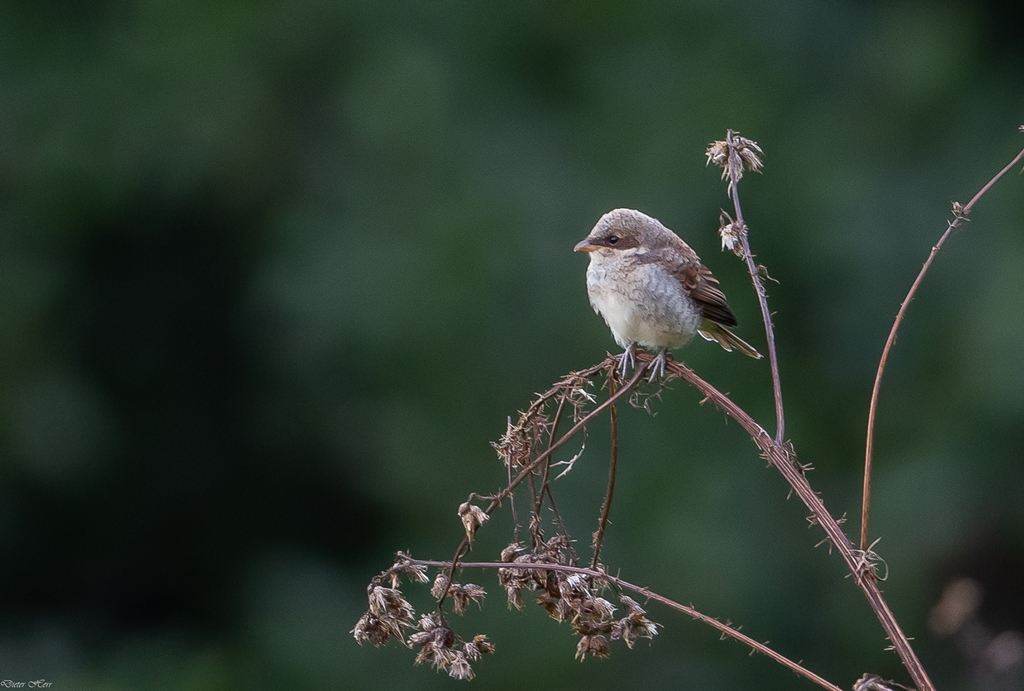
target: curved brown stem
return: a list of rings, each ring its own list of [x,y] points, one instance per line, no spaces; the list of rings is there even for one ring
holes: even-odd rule
[[[1008,164],[977,192],[967,205],[954,204],[954,220],[947,223],[948,227],[931,250],[927,259],[919,272],[908,293],[901,304],[884,346],[874,381],[868,414],[862,499],[860,550],[868,550],[869,539],[870,482],[872,469],[874,436],[877,407],[882,377],[899,328],[909,306],[937,255],[953,232],[966,220],[976,202],[1001,178],[1024,158],[1024,149]]]
[[[831,543],[839,552],[877,617],[888,637],[919,691],[934,691],[934,686],[877,586],[875,575],[863,552],[857,549],[842,530],[838,522],[826,509],[820,497],[810,486],[804,475],[804,469],[796,463],[789,448],[774,441],[770,435],[742,409],[726,396],[686,366],[671,361],[667,369],[692,385],[742,426],[772,466],[777,469],[811,513],[812,522],[822,527]]]
[[[600,552],[603,544],[604,535],[608,521],[615,486],[618,456],[617,415],[617,408],[613,405],[609,408],[611,436],[610,449],[610,461],[608,483],[605,497],[602,505],[598,528],[593,537],[593,545],[592,568],[596,568],[599,563]],[[609,376],[609,394],[614,396],[615,388],[614,376]]]
[[[732,627],[689,606],[682,604],[618,577],[612,576],[598,569],[546,563],[540,564],[496,562],[464,562],[460,565],[464,568],[499,569],[513,567],[518,570],[536,570],[568,572],[602,579],[621,589],[631,591],[689,616],[718,630],[725,636],[732,638],[775,661],[829,691],[845,691],[839,687],[770,648]],[[406,555],[402,555],[406,563],[423,566],[450,568],[451,562],[415,559]]]

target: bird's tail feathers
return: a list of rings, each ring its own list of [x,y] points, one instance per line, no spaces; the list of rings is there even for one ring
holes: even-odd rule
[[[736,350],[746,355],[755,359],[761,359],[762,355],[757,350],[734,334],[725,327],[715,323],[705,320],[698,332],[704,338],[709,341],[716,341],[724,350],[729,351]]]

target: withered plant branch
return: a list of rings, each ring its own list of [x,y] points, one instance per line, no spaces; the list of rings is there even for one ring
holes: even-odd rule
[[[573,427],[534,459],[504,488],[492,498],[491,502],[485,512],[489,515],[507,497],[514,491],[516,487],[555,451],[572,438],[592,420],[614,404],[638,385],[650,364],[650,357],[647,362],[637,366],[633,377],[618,391],[610,394],[608,398],[578,421]],[[618,361],[614,357],[609,357],[599,365],[579,373],[585,376],[591,376],[595,373],[609,367],[618,365]]]
[[[513,525],[513,532],[516,540],[518,540],[520,525],[518,516],[515,505],[515,498],[514,495],[510,497],[510,509]],[[540,504],[537,498],[536,479],[535,475],[530,477],[529,488],[530,499],[531,499],[530,505]],[[506,468],[506,474],[509,482],[511,482],[512,476],[512,467],[507,465]],[[529,526],[532,540],[534,537],[533,525]],[[543,485],[540,491],[541,496],[543,496]]]
[[[549,449],[554,442],[556,433],[562,418],[567,398],[567,393],[563,391],[559,399],[559,403],[551,425],[547,443]],[[550,463],[545,463],[541,469],[541,482],[544,489],[548,488],[548,484],[550,469]],[[543,505],[543,492],[537,500],[534,510],[535,515],[540,513]]]
[[[744,232],[741,237],[741,242],[748,270],[752,278],[759,301],[765,328],[768,352],[773,388],[773,392],[776,414],[776,430],[775,441],[779,444],[783,443],[785,431],[785,420],[781,388],[781,383],[773,324],[767,301],[766,291],[757,268],[754,263],[752,254],[750,249],[748,235]],[[735,196],[737,215],[739,215],[738,195]]]
[[[567,538],[571,536],[560,514],[549,482],[545,479],[543,489],[548,498],[555,523],[559,532]],[[540,544],[538,535],[538,541],[532,546],[536,547]],[[549,468],[550,464],[548,463],[544,465],[545,469]],[[570,543],[569,551],[573,551]]]
[[[739,133],[729,129],[727,133],[725,144],[728,158],[727,165],[723,166],[723,176],[729,179],[727,190],[733,202],[735,217],[734,221],[739,230],[739,240],[742,251],[742,255],[753,283],[760,307],[765,330],[772,381],[776,418],[776,429],[775,440],[779,445],[784,442],[785,422],[780,377],[773,323],[767,300],[767,293],[758,267],[755,263],[749,242],[749,234],[743,215],[738,190],[738,186],[744,166],[756,171],[760,168],[760,161],[758,156],[761,152],[755,143],[739,136]],[[752,144],[754,150],[749,149]]]
[[[606,400],[580,419],[574,426],[528,464],[500,491],[490,499],[490,504],[482,511],[489,516],[512,493],[525,478],[531,476],[537,467],[549,459],[554,452],[573,437],[591,421],[633,390],[642,379],[650,364],[650,357],[647,362],[636,366],[634,376],[618,391],[610,394]],[[466,553],[470,546],[469,537],[464,537],[457,548],[446,577],[446,581],[437,604],[438,615],[444,620],[443,605],[460,560]],[[614,370],[619,364],[616,358],[609,356],[601,363],[585,370],[573,373],[568,379],[580,376],[588,378],[603,370]],[[561,386],[557,385],[538,398],[528,410],[528,414],[537,414],[543,405],[558,393]]]
[[[610,447],[610,460],[607,490],[602,506],[598,529],[593,537],[593,553],[591,567],[596,568],[600,562],[599,557],[608,520],[615,487],[618,454],[617,421],[617,407],[613,405],[609,407],[611,436]],[[615,389],[615,380],[614,371],[608,376],[609,396],[614,395]]]
[[[838,521],[828,512],[819,496],[809,485],[802,467],[796,463],[787,446],[777,442],[739,406],[688,367],[670,360],[665,368],[668,372],[683,379],[740,424],[751,437],[769,463],[779,471],[795,493],[811,512],[812,522],[822,527],[832,545],[837,549],[880,622],[895,651],[907,669],[918,691],[935,691],[935,688],[878,588],[876,578],[862,552],[856,548],[842,530]],[[637,353],[638,366],[644,360],[649,361],[653,357],[645,353]]]
[[[551,463],[550,458],[541,466],[541,476],[542,494],[537,503],[533,519],[540,516],[543,502],[543,495],[547,495],[555,522],[559,531],[569,539],[569,533],[560,514],[550,485],[549,478]],[[563,390],[555,415],[553,419],[547,444],[549,449],[555,439],[555,435],[563,414],[567,396]],[[537,547],[540,542],[540,534],[532,531],[532,546]],[[572,549],[570,541],[570,551]]]
[[[950,236],[966,221],[976,202],[988,192],[994,184],[1024,159],[1023,149],[1009,163],[981,188],[967,204],[962,206],[958,203],[953,204],[953,220],[947,223],[947,228],[933,247],[906,296],[901,304],[884,346],[874,381],[868,415],[863,483],[860,546],[862,550],[868,550],[869,540],[870,486],[873,457],[874,434],[877,407],[882,377],[899,328],[909,306],[936,257]]]
[[[549,484],[550,460],[542,465],[540,473],[541,477],[541,491],[534,503],[533,517],[540,516],[542,509],[545,494],[550,502],[553,513],[561,531],[567,533],[559,513]],[[551,424],[547,442],[548,449],[553,444],[557,430],[560,424],[568,396],[564,388],[559,397],[559,401],[554,418]],[[538,531],[539,526],[531,526],[531,543],[535,548],[539,543],[540,539]]]
[[[517,570],[532,570],[568,572],[603,580],[621,589],[630,591],[680,612],[717,630],[724,636],[730,637],[786,667],[795,673],[830,691],[845,691],[839,687],[770,648],[729,625],[702,613],[690,606],[684,605],[652,591],[645,587],[636,585],[621,578],[610,575],[599,569],[547,563],[534,564],[517,562],[514,566]],[[459,565],[463,568],[488,569],[505,569],[511,566],[506,562],[464,562]],[[423,566],[450,569],[452,562],[416,559],[403,554],[409,564]]]

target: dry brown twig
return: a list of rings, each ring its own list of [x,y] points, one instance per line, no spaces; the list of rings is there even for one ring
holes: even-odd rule
[[[784,441],[785,422],[774,333],[763,280],[767,270],[754,263],[737,187],[744,171],[760,171],[762,151],[756,143],[730,130],[724,141],[712,143],[707,153],[708,163],[721,166],[736,218],[723,213],[720,231],[724,249],[730,249],[745,261],[760,305],[767,338],[776,416],[776,432],[774,437],[728,397],[683,364],[668,361],[665,379],[651,391],[639,387],[654,358],[646,353],[636,353],[636,370],[628,382],[618,380],[617,359],[611,357],[588,369],[571,373],[535,399],[494,447],[509,472],[506,486],[490,496],[472,494],[457,510],[466,533],[450,561],[421,560],[399,553],[394,565],[373,579],[368,589],[369,609],[352,631],[356,639],[380,645],[394,638],[417,652],[416,663],[428,662],[456,679],[473,678],[472,664],[494,648],[484,635],[462,639],[446,623],[443,606],[449,600],[456,615],[487,595],[480,585],[455,582],[456,573],[466,569],[494,569],[512,607],[523,607],[523,592],[539,593],[535,601],[559,622],[568,622],[578,640],[576,658],[609,656],[610,641],[623,640],[630,649],[638,639],[653,639],[660,625],[648,619],[644,608],[620,591],[630,591],[699,620],[763,654],[829,691],[839,691],[839,687],[734,628],[687,606],[608,573],[599,558],[609,519],[618,459],[617,403],[627,396],[631,404],[649,410],[650,399],[659,395],[666,380],[681,378],[743,427],[768,463],[778,471],[810,512],[809,521],[825,532],[824,542],[837,551],[865,596],[918,691],[934,691],[934,687],[878,587],[885,575],[876,571],[884,562],[862,538],[859,550],[841,529],[845,518],[834,519],[805,477],[811,466],[798,464],[791,443]],[[555,463],[553,455],[605,411],[610,413],[612,439],[608,486],[592,541],[590,567],[580,567],[571,538],[555,508],[552,484],[572,469],[584,450]],[[510,500],[521,485],[529,492],[529,547],[520,543],[518,516],[513,541],[504,549],[498,562],[463,562],[477,530],[506,499]],[[879,383],[898,326],[923,277],[938,251],[982,195],[1024,157],[1024,150],[965,206],[954,205],[955,218],[934,248],[900,309],[879,365],[870,410],[865,478],[864,533],[867,525],[867,493],[874,414]],[[437,610],[418,618],[399,588],[402,579],[428,583],[427,567],[439,569],[431,590]],[[854,691],[890,691],[904,686],[867,673],[854,684]],[[618,591],[623,616],[615,617],[616,607],[601,594],[609,588]],[[593,389],[598,382],[608,389],[608,396],[599,404]],[[546,500],[555,518],[546,522],[542,511]],[[569,416],[571,428],[558,436],[559,426]],[[552,522],[555,535],[545,539],[544,528]],[[485,508],[472,503],[480,498],[487,503]]]
[[[717,165],[722,168],[722,178],[728,180],[727,189],[728,196],[733,200],[735,219],[722,212],[719,232],[723,248],[731,250],[745,262],[752,281],[761,311],[766,334],[776,416],[776,442],[782,444],[784,439],[785,421],[773,323],[767,301],[767,294],[762,278],[762,272],[767,275],[766,267],[755,265],[749,242],[749,230],[744,219],[738,193],[738,184],[745,168],[758,173],[763,166],[761,159],[763,152],[757,143],[730,129],[724,141],[713,142],[706,151],[707,165]]]
[[[871,476],[873,461],[874,434],[877,407],[881,383],[890,352],[895,342],[898,330],[903,321],[908,308],[936,257],[952,234],[965,222],[974,206],[994,185],[998,181],[1024,159],[1024,148],[1011,161],[978,191],[965,206],[955,201],[952,205],[953,220],[947,222],[947,228],[933,247],[900,306],[884,346],[876,372],[869,407],[865,451],[864,471],[862,491],[862,504],[860,546],[862,550],[868,550]],[[1024,125],[1019,129],[1024,133]]]
[[[732,638],[788,668],[792,671],[831,691],[842,691],[839,687],[811,672],[799,664],[781,655],[764,644],[742,633],[739,629],[700,612],[694,608],[677,602],[653,592],[648,588],[636,585],[618,577],[612,576],[594,568],[583,568],[564,565],[545,564],[525,567],[531,569],[557,571],[582,575],[595,579],[603,579],[617,588],[630,591],[687,615],[712,627],[721,632],[724,637]],[[451,562],[445,562],[408,558],[408,564],[420,567],[438,567],[447,568]],[[479,562],[463,562],[463,568],[497,569],[507,567],[507,563]]]
[[[611,437],[610,444],[610,458],[608,483],[605,498],[602,504],[598,528],[593,537],[592,548],[593,553],[591,565],[595,569],[600,562],[600,553],[610,514],[611,504],[614,493],[618,459],[618,419],[616,406],[612,405],[609,409]],[[615,381],[613,377],[609,377],[608,383],[610,396],[614,394]]]

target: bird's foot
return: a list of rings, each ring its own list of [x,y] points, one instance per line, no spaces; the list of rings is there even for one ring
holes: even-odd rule
[[[652,383],[660,379],[664,378],[667,359],[667,348],[663,348],[652,361],[650,367],[650,374],[647,382]]]
[[[634,369],[636,365],[635,352],[636,343],[631,343],[622,354],[618,356],[619,363],[618,370],[621,378],[625,380],[630,369]]]

